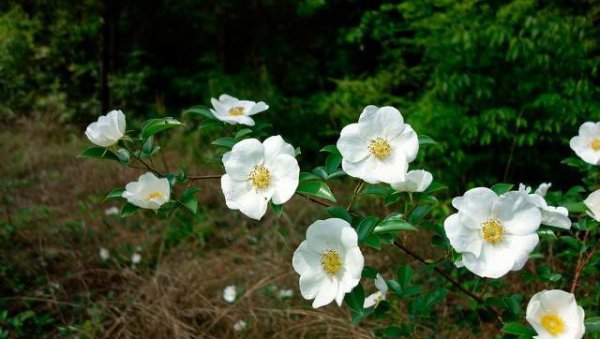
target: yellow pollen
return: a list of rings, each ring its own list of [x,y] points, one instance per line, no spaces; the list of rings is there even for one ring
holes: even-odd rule
[[[149,194],[148,193],[147,200],[150,200],[155,198],[159,198],[163,196],[163,194],[159,192],[153,192]]]
[[[333,250],[326,250],[322,252],[321,259],[321,264],[323,269],[327,274],[332,275],[336,275],[340,271],[342,264],[341,258],[337,251]]]
[[[385,159],[389,156],[391,152],[391,148],[390,145],[387,140],[386,140],[382,138],[375,138],[377,139],[372,139],[369,146],[368,147],[371,154],[375,157],[380,160],[384,160]]]
[[[558,335],[564,332],[564,323],[562,319],[558,316],[554,314],[545,314],[541,317],[541,321],[540,319],[541,324],[547,331],[553,335]]]
[[[590,144],[590,147],[595,151],[600,151],[600,140],[599,138],[594,138]]]
[[[229,108],[228,114],[231,116],[239,116],[244,115],[244,108],[242,107],[234,107],[230,109]]]
[[[250,180],[253,187],[258,190],[267,188],[270,183],[270,171],[263,166],[255,166],[249,176],[249,180]]]
[[[483,239],[490,244],[495,245],[499,243],[503,240],[504,236],[504,229],[500,221],[496,219],[486,219],[482,224],[482,228],[481,230]]]

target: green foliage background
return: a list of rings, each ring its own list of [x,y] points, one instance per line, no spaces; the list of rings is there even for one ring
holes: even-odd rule
[[[441,143],[421,158],[440,180],[457,190],[476,184],[489,184],[497,180],[530,182],[552,181],[562,189],[578,181],[559,161],[569,155],[568,141],[583,121],[600,119],[600,29],[600,6],[597,1],[540,1],[532,0],[494,1],[410,0],[406,1],[292,0],[167,1],[163,0],[117,2],[49,0],[11,1],[0,6],[0,113],[4,121],[22,116],[51,115],[83,126],[100,114],[100,85],[103,23],[108,25],[109,62],[107,66],[111,107],[121,108],[130,116],[148,117],[175,114],[194,104],[208,104],[209,98],[224,93],[268,102],[272,108],[260,118],[275,125],[273,129],[304,149],[304,161],[310,163],[320,146],[335,142],[341,126],[357,119],[364,105],[396,105],[419,133],[427,134]]]

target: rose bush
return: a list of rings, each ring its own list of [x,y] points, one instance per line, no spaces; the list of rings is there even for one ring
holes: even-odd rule
[[[125,131],[125,118],[121,111],[114,111],[88,127],[85,134],[96,146],[84,150],[79,156],[117,161],[126,166],[140,166],[148,170],[138,180],[108,193],[107,199],[126,198],[120,216],[127,217],[143,209],[150,209],[159,216],[169,216],[176,212],[197,213],[199,188],[194,184],[201,180],[220,180],[225,205],[253,219],[260,220],[270,207],[277,216],[287,201],[296,194],[325,207],[332,218],[314,221],[306,230],[306,237],[290,259],[298,276],[300,294],[316,308],[335,302],[340,306],[345,301],[353,312],[352,323],[368,317],[380,318],[399,309],[390,306],[398,302],[406,302],[411,323],[374,329],[374,334],[382,336],[413,336],[420,320],[427,323],[435,307],[448,293],[445,286],[449,284],[472,302],[469,307],[479,320],[496,322],[500,331],[509,336],[530,337],[536,333],[541,338],[581,338],[583,334],[600,332],[600,318],[593,316],[584,319],[584,308],[578,305],[575,298],[582,274],[598,274],[598,216],[600,212],[598,190],[583,201],[583,193],[596,189],[599,175],[594,158],[597,124],[584,122],[579,135],[571,140],[571,146],[583,161],[568,158],[565,162],[585,173],[584,182],[588,187],[576,186],[564,194],[550,191],[550,184],[543,184],[531,194],[531,187],[500,183],[489,188],[476,187],[453,199],[451,204],[457,211],[452,214],[433,194],[444,189],[427,170],[409,170],[409,164],[417,158],[419,148],[434,143],[432,139],[416,133],[395,107],[366,106],[357,121],[343,128],[336,145],[327,145],[321,150],[328,154],[325,165],[302,173],[296,157],[300,152],[278,135],[259,140],[259,129],[237,128],[233,137],[223,137],[212,143],[227,149],[222,156],[223,173],[196,175],[185,171],[169,172],[158,170],[151,160],[160,149],[155,140],[157,134],[184,125],[175,118],[152,119],[142,124],[139,131]],[[201,106],[192,107],[185,113],[211,124],[221,123],[254,126],[255,122],[249,116],[268,109],[266,103],[240,100],[227,95],[212,100],[213,109]],[[425,265],[422,275],[437,274],[439,287],[415,283],[411,266],[399,266],[396,278],[385,280],[379,269],[369,266],[363,255],[363,249],[387,251],[392,244],[416,262]],[[505,276],[519,274],[527,280],[539,279],[553,286],[563,288],[570,284],[570,293],[561,290],[541,291],[531,296],[525,315],[521,307],[525,296],[521,294],[502,295],[502,281]],[[432,232],[431,246],[441,248],[447,255],[437,260],[426,259],[407,246],[404,240],[408,232]],[[557,273],[542,265],[536,268],[535,260],[544,255],[539,249],[555,245],[554,256],[577,262],[574,272]],[[346,207],[339,204],[330,186],[331,180],[346,176],[354,177],[357,183]],[[381,197],[390,213],[385,216],[366,215],[353,205],[358,197]],[[222,297],[231,304],[237,295],[235,286],[227,286]],[[374,281],[377,291],[366,297],[362,282]],[[583,298],[592,315],[597,311],[597,301]],[[521,271],[529,260],[536,275]],[[490,284],[495,294],[472,284]],[[484,279],[472,280],[467,270]],[[185,185],[185,190],[175,188]]]

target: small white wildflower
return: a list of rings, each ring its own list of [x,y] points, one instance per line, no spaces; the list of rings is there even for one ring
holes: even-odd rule
[[[102,260],[105,261],[109,259],[110,257],[110,255],[109,250],[101,246],[99,254]]]
[[[117,215],[119,215],[120,211],[118,207],[114,206],[107,208],[104,212],[106,216]]]
[[[142,258],[140,254],[138,253],[134,253],[131,258],[131,260],[132,264],[136,265],[136,264],[140,263]]]
[[[228,285],[223,291],[223,297],[225,301],[229,303],[233,303],[235,300],[237,296],[237,292],[236,287],[235,285]]]
[[[238,320],[233,326],[233,327],[236,332],[240,332],[247,328],[247,322],[243,320]]]
[[[278,297],[281,299],[287,298],[291,298],[293,295],[294,294],[292,289],[281,289],[278,293]]]

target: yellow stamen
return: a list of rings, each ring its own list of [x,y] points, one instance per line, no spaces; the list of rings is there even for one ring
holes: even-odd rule
[[[146,199],[149,200],[156,198],[164,197],[163,196],[163,194],[159,192],[153,192],[149,194],[148,194]]]
[[[252,185],[255,189],[260,190],[264,189],[268,187],[270,183],[270,171],[263,166],[255,166],[249,176],[249,180],[250,180]]]
[[[593,139],[591,143],[590,142],[590,147],[595,151],[600,151],[600,138],[597,138]]]
[[[229,108],[228,114],[231,116],[239,116],[244,115],[244,108],[242,107],[234,107],[230,109]]]
[[[323,269],[327,274],[332,275],[336,275],[340,270],[342,266],[342,262],[340,256],[337,251],[333,250],[324,250],[321,255],[321,264]]]
[[[483,239],[488,243],[495,245],[499,243],[503,240],[504,236],[504,229],[501,222],[497,219],[486,219],[482,224],[482,228],[481,230]]]
[[[541,321],[541,324],[547,331],[553,335],[558,335],[564,332],[565,327],[564,324],[563,320],[558,316],[554,314],[544,314],[541,318],[540,323]]]
[[[390,156],[391,150],[390,143],[389,145],[388,141],[382,138],[371,139],[370,143],[369,147],[368,147],[371,154],[375,157],[380,160],[383,160]]]

